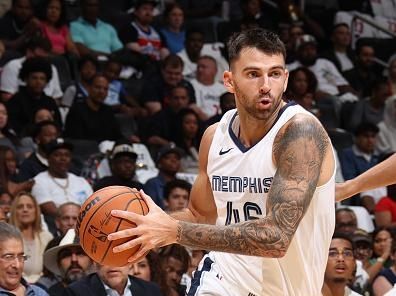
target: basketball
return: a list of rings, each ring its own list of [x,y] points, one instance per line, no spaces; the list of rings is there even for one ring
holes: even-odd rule
[[[113,253],[113,248],[126,242],[132,238],[126,238],[113,241],[106,240],[109,234],[117,231],[135,227],[135,224],[124,219],[116,218],[111,215],[111,210],[122,210],[144,215],[148,214],[148,206],[138,191],[132,190],[131,188],[123,186],[110,186],[101,189],[93,193],[84,203],[81,207],[76,226],[76,232],[79,236],[82,248],[91,259],[100,264],[115,267],[125,266],[128,262],[128,258],[137,252],[140,246],[137,246],[119,253]]]

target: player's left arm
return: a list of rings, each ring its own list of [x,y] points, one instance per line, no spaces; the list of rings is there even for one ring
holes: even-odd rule
[[[269,194],[267,204],[267,214],[265,218],[245,222],[223,227],[207,225],[199,225],[179,221],[176,241],[183,245],[212,250],[267,257],[281,257],[286,253],[294,234],[310,203],[318,183],[325,155],[329,148],[329,142],[326,132],[317,120],[308,116],[302,116],[292,119],[284,129],[279,133],[274,142],[273,155],[277,170]]]

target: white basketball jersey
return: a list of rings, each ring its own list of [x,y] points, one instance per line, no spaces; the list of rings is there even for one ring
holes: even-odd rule
[[[317,188],[307,211],[300,223],[287,252],[283,258],[267,258],[232,254],[220,252],[211,252],[211,256],[219,266],[224,279],[239,290],[238,295],[260,296],[269,295],[295,295],[308,296],[321,295],[321,290],[328,257],[328,252],[335,224],[335,191],[334,170],[333,177],[324,185]],[[276,171],[272,158],[272,148],[274,140],[280,128],[297,113],[311,114],[295,103],[289,103],[282,108],[276,121],[268,133],[256,144],[249,148],[245,148],[238,139],[239,119],[236,110],[231,110],[224,115],[217,128],[209,151],[207,171],[211,183],[218,214],[216,225],[227,225],[259,218],[266,216],[266,203],[270,187]]]

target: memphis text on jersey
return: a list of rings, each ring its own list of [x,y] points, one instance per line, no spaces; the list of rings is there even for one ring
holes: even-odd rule
[[[215,193],[216,191],[223,192],[229,192],[240,193],[244,192],[253,193],[268,193],[272,182],[273,177],[260,178],[256,177],[250,177],[228,176],[224,176],[212,175],[212,189]]]

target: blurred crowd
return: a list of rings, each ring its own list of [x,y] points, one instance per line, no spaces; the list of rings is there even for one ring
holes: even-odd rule
[[[338,161],[337,182],[352,179],[396,152],[396,7],[393,0],[332,1],[260,0],[116,0],[5,0],[0,2],[0,220],[7,223],[0,223],[0,295],[176,295],[184,295],[191,281],[192,273],[209,250],[191,250],[175,244],[150,252],[138,262],[118,268],[95,264],[81,249],[74,228],[81,204],[95,191],[106,186],[119,185],[142,189],[166,212],[182,210],[188,206],[190,190],[198,171],[198,151],[201,137],[206,127],[219,121],[224,113],[236,107],[234,95],[225,91],[221,74],[228,69],[226,43],[231,33],[255,27],[261,27],[277,32],[286,45],[289,82],[283,100],[296,102],[317,116],[326,129],[332,141]],[[326,269],[324,295],[384,295],[391,292],[396,281],[396,185],[365,192],[336,205],[336,228]]]

